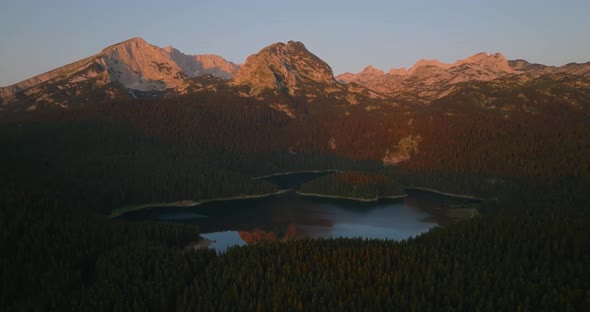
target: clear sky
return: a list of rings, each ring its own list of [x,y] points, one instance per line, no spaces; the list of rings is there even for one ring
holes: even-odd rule
[[[521,58],[550,65],[561,65],[571,62],[590,62],[590,0],[410,0],[404,1],[386,0],[380,1],[340,0],[336,1],[308,0],[289,1],[223,0],[200,1],[102,0],[2,0],[0,7],[0,86],[11,84],[99,52],[103,47],[134,37],[142,37],[148,42],[162,47],[172,45],[187,54],[214,53],[236,63],[243,63],[247,56],[274,42],[294,40],[303,42],[309,50],[330,64],[336,74],[347,71],[356,72],[371,64],[384,70],[401,67],[408,67],[421,58],[451,62],[479,52],[500,52],[510,59]]]

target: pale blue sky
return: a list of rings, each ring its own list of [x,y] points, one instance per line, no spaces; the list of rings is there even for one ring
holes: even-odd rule
[[[336,74],[347,71],[357,72],[370,64],[385,70],[404,66],[408,67],[421,58],[451,62],[482,51],[503,53],[510,59],[520,58],[551,65],[590,61],[590,0],[498,0],[482,1],[476,0],[352,1],[346,0],[332,1],[310,0],[288,1],[221,0],[201,1],[131,1],[115,0],[95,1],[73,0],[3,0],[0,7],[0,86],[8,85],[96,53],[106,46],[134,37],[141,37],[151,43],[162,47],[171,45],[188,54],[215,53],[237,63],[243,63],[247,56],[274,42],[294,40],[303,42],[309,50],[330,64]]]

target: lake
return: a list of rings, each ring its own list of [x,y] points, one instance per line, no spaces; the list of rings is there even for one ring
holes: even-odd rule
[[[126,220],[145,220],[186,223],[197,225],[203,237],[216,241],[210,246],[221,252],[234,245],[254,244],[258,242],[272,240],[284,241],[292,239],[312,238],[353,237],[400,240],[421,234],[436,226],[448,222],[446,205],[461,200],[419,191],[410,192],[408,197],[395,200],[383,200],[373,203],[358,202],[347,200],[307,197],[298,195],[294,192],[302,183],[327,173],[294,173],[263,178],[291,191],[265,198],[246,199],[210,202],[192,207],[155,207],[127,213],[118,218]]]

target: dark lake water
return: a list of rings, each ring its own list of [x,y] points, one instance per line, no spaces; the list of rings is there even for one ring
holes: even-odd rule
[[[157,207],[128,213],[118,218],[128,220],[149,220],[186,223],[198,226],[202,236],[215,241],[210,247],[222,251],[233,245],[254,244],[261,241],[272,240],[285,240],[305,238],[356,237],[399,240],[418,235],[446,221],[446,205],[452,199],[423,192],[411,192],[407,198],[395,200],[385,200],[374,203],[367,203],[334,199],[306,197],[298,195],[293,191],[265,198],[211,202],[193,207]],[[295,189],[303,183],[325,173],[298,173],[265,178],[285,189]]]

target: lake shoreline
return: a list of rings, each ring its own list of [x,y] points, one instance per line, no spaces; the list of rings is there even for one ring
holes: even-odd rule
[[[331,170],[307,170],[299,171],[283,172],[266,175],[262,176],[252,177],[252,179],[262,179],[277,176],[293,174],[302,173],[327,173],[332,172],[334,173],[343,171],[337,169],[333,169]]]
[[[409,195],[405,194],[396,196],[380,196],[373,198],[366,199],[362,198],[349,197],[333,195],[329,195],[313,193],[306,193],[298,191],[296,191],[296,194],[303,196],[312,197],[325,198],[329,198],[340,199],[356,201],[365,202],[376,202],[382,199],[399,199],[407,197]]]
[[[250,195],[242,195],[230,197],[212,198],[199,201],[187,200],[183,200],[171,202],[160,202],[126,206],[115,210],[110,213],[109,218],[113,219],[118,217],[124,214],[129,212],[138,211],[146,208],[157,207],[192,207],[206,203],[210,202],[221,201],[237,200],[244,199],[251,199],[268,197],[285,193],[290,190],[280,190],[273,193],[269,193]]]
[[[434,193],[440,195],[451,197],[466,199],[475,200],[481,201],[488,200],[487,198],[483,198],[470,195],[466,195],[450,193],[444,192],[442,191],[429,188],[419,187],[406,187],[407,190],[413,190],[429,192]]]
[[[197,242],[190,243],[186,246],[183,248],[186,250],[195,250],[195,251],[208,249],[212,243],[216,242],[213,240],[208,239],[202,236],[199,236],[200,240]]]

